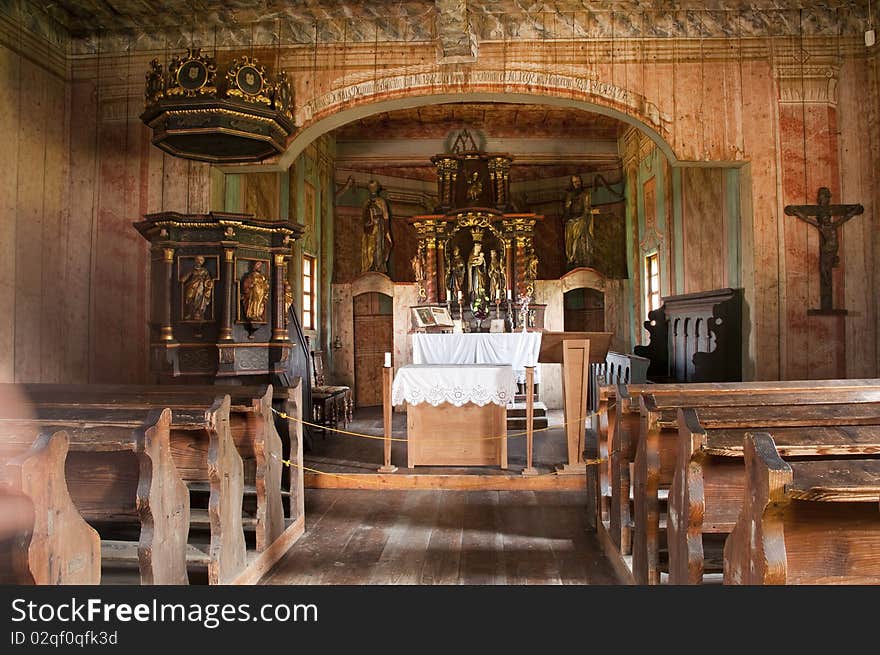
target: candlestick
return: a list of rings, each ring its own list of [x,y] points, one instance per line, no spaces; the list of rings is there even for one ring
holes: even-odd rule
[[[386,368],[390,368],[391,366],[391,353],[389,352],[385,352],[384,355],[384,367]]]

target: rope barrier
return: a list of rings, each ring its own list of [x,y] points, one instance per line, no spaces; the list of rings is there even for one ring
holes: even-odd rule
[[[382,485],[386,484],[380,480],[369,479],[374,476],[378,478],[380,476],[373,474],[360,474],[364,477],[356,478],[352,477],[353,474],[348,474],[334,473],[323,471],[292,462],[291,460],[279,459],[283,465],[303,471],[342,479],[346,479],[354,482],[361,483],[365,481],[371,484]],[[584,462],[586,466],[597,465],[607,460],[604,457],[597,459],[591,459]],[[557,473],[544,473],[533,476],[531,478],[557,476]],[[277,454],[272,456],[277,458]]]
[[[340,429],[322,425],[307,421],[287,414],[272,407],[273,412],[282,418],[290,420],[308,426],[339,433],[344,435],[377,440],[386,440],[385,436],[367,434]],[[497,436],[474,438],[465,438],[459,440],[464,442],[481,441],[489,441],[514,438],[525,436],[528,433],[524,431],[518,433],[508,434]],[[533,433],[546,431],[551,429],[564,428],[568,425],[580,422],[575,420],[573,421],[565,422],[557,426],[550,426],[534,429]],[[437,439],[425,439],[422,441],[436,441],[446,443],[457,440],[453,438],[439,438]],[[407,442],[407,438],[400,438],[388,437],[389,441]],[[597,415],[599,412],[591,412],[584,416],[585,420]]]

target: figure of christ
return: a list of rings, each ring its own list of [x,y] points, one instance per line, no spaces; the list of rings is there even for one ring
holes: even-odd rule
[[[833,305],[832,280],[832,269],[839,264],[838,248],[839,250],[838,228],[856,216],[863,213],[865,208],[860,204],[830,205],[831,193],[827,187],[819,187],[817,194],[817,205],[788,205],[784,209],[786,215],[794,216],[819,230],[820,312],[831,312]],[[833,216],[841,216],[835,222]]]

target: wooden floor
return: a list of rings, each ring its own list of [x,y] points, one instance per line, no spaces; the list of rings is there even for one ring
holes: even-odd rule
[[[583,492],[485,491],[382,491],[311,489],[306,491],[306,532],[263,580],[261,584],[476,584],[616,584],[618,580],[594,533],[585,531]]]

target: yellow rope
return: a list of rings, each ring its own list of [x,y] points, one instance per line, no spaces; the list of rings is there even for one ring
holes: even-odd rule
[[[330,431],[349,436],[378,440],[386,440],[385,436],[360,433],[326,426],[307,421],[287,414],[272,407],[272,411],[282,418],[294,421],[304,425]],[[527,436],[527,431],[516,433],[497,436],[474,438],[464,438],[458,440],[463,442],[482,441],[489,441]],[[532,433],[542,432],[559,427],[564,428],[568,425],[578,423],[578,419],[561,424],[560,426],[549,426],[542,428],[533,429]],[[423,439],[420,441],[434,441],[447,443],[451,441],[456,441],[456,438],[440,438],[436,439]],[[388,441],[407,442],[407,438],[400,438],[388,437]],[[596,412],[590,412],[584,418],[584,420],[596,415]]]

